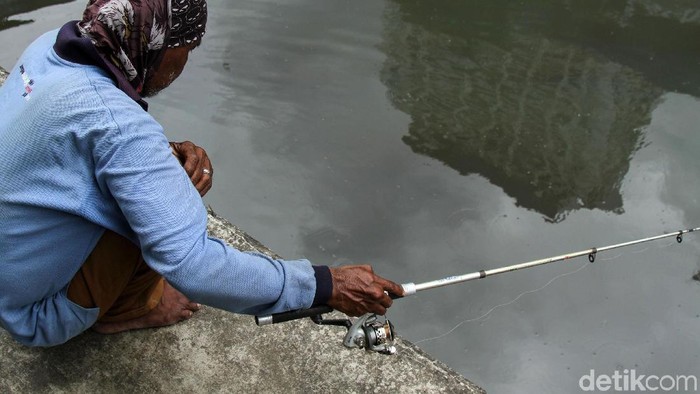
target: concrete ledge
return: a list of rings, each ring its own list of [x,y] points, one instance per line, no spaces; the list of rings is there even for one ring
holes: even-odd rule
[[[190,320],[170,327],[143,330],[108,336],[87,332],[61,346],[45,349],[24,347],[13,341],[5,331],[0,329],[0,392],[182,392],[195,393],[228,392],[298,393],[315,392],[350,393],[380,392],[421,393],[453,392],[480,393],[484,391],[407,341],[399,339],[397,343],[398,355],[390,356],[343,348],[344,328],[316,326],[309,319],[260,328],[255,325],[253,318],[206,307]],[[274,256],[273,252],[210,210],[209,215],[209,230],[211,234],[242,250],[259,252]],[[0,84],[5,80],[0,69]]]

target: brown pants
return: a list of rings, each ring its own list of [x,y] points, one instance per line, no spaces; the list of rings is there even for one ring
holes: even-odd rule
[[[150,268],[145,262],[138,247],[125,238],[113,232],[107,230],[97,244],[71,282],[68,289],[68,298],[79,305],[89,308],[100,307],[98,322],[123,322],[145,315],[158,305],[163,293],[164,280],[161,276]]]

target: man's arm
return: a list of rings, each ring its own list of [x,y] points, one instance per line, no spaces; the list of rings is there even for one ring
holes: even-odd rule
[[[387,293],[403,296],[403,288],[398,284],[375,275],[371,266],[367,265],[345,266],[330,269],[331,283],[318,283],[320,278],[317,277],[317,286],[331,286],[332,290],[329,299],[317,300],[351,316],[357,316],[370,312],[383,315],[392,304],[392,299]],[[179,143],[175,142],[170,143],[173,153],[179,160],[195,186],[202,196],[211,188],[213,171],[211,166],[211,162],[205,150],[189,141]],[[318,289],[316,293],[318,298]]]

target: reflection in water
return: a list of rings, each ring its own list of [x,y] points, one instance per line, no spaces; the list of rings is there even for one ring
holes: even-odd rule
[[[539,1],[515,3],[504,1],[485,2],[465,1],[420,2],[405,0],[392,0],[386,10],[383,49],[387,56],[381,75],[393,105],[413,118],[409,131],[402,139],[414,151],[437,159],[463,174],[479,173],[501,188],[522,206],[540,212],[549,220],[562,221],[570,210],[584,208],[622,212],[621,181],[628,169],[629,160],[642,141],[642,128],[649,123],[651,110],[664,89],[693,89],[694,73],[681,71],[690,64],[697,67],[700,51],[684,51],[679,47],[698,46],[696,38],[682,40],[683,36],[699,36],[700,9],[690,10],[677,4],[658,6],[649,1],[610,2],[581,2],[559,5]],[[674,59],[665,57],[663,67],[649,64],[649,55],[669,52],[679,48]],[[680,75],[662,76],[670,69],[678,70]],[[668,39],[674,33],[677,40]]]
[[[71,2],[72,0],[0,0],[0,30],[6,29],[20,25],[33,22],[32,20],[27,20],[9,19],[10,16],[22,13],[26,13],[47,6]]]

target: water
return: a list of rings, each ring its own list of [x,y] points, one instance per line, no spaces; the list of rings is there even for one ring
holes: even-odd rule
[[[349,1],[254,1],[234,3],[212,0],[209,32],[179,81],[151,102],[152,114],[162,122],[172,139],[190,139],[207,148],[216,168],[215,187],[205,199],[214,209],[282,255],[331,265],[359,262],[372,262],[377,272],[399,282],[421,282],[639,238],[700,224],[699,150],[700,98],[700,9],[694,1],[483,2]],[[699,375],[700,283],[691,279],[700,268],[700,240],[689,234],[680,246],[671,239],[600,254],[595,265],[583,258],[427,292],[396,302],[389,314],[399,333],[491,392],[577,392],[579,379],[593,368],[598,375],[633,369],[640,375]],[[35,34],[80,16],[82,1],[47,7],[12,18],[36,21],[0,32],[0,64],[8,68]]]

